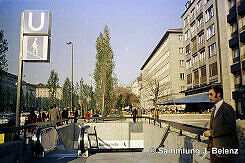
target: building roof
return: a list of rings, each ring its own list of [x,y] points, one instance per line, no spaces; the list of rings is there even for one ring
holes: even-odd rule
[[[47,88],[49,87],[45,84],[40,83],[34,86],[37,88]],[[57,88],[61,88],[59,85]]]
[[[143,70],[144,68],[151,59],[155,54],[159,48],[160,48],[162,44],[168,37],[170,33],[182,33],[182,28],[178,28],[180,29],[168,29],[163,36],[155,48],[151,54],[148,58],[143,65],[140,70]]]
[[[12,77],[13,78],[18,79],[18,76],[14,74],[12,74],[3,70],[0,70],[0,74],[2,74],[6,76]]]

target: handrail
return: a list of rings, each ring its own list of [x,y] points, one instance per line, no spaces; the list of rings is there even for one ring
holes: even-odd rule
[[[0,128],[0,134],[3,133],[13,133],[21,130],[25,130],[32,127],[42,127],[46,126],[47,127],[56,125],[56,123],[63,122],[69,119],[60,119],[62,120],[50,121],[44,122],[40,122],[33,124],[29,124],[18,127],[14,127],[2,126]]]
[[[136,117],[138,118],[142,118],[147,119],[150,121],[148,122],[153,121],[154,123],[157,122],[160,124],[160,128],[162,124],[163,123],[180,130],[180,133],[182,133],[182,130],[198,135],[198,139],[200,142],[200,136],[204,134],[202,133],[209,129],[186,124],[165,120],[153,118],[151,117],[143,116],[141,117]],[[61,120],[52,121],[44,122],[39,122],[34,124],[30,124],[18,127],[0,127],[0,134],[2,133],[11,132],[11,133],[19,131],[24,129],[25,130],[31,127],[51,126],[55,126],[57,124],[55,123],[62,122],[67,120],[69,119],[63,119]],[[100,120],[104,121],[109,120],[118,120],[127,119],[131,119],[134,117],[116,116],[114,117],[79,117],[76,119],[85,119]]]

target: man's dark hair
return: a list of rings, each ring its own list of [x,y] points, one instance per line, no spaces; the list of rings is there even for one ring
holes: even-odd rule
[[[220,96],[223,100],[223,90],[221,86],[217,85],[216,86],[212,86],[210,89],[210,90],[213,89],[216,94],[215,98],[216,96],[217,98],[217,94],[220,93]]]

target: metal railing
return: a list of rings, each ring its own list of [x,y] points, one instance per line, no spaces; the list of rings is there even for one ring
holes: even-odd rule
[[[204,132],[209,129],[208,128],[204,128],[191,125],[179,123],[171,121],[159,119],[154,118],[150,117],[143,116],[141,117],[136,117],[138,118],[142,118],[149,121],[150,124],[152,121],[155,126],[157,121],[160,127],[161,128],[163,124],[166,124],[171,127],[178,129],[180,131],[180,135],[182,135],[182,131],[186,131],[195,134],[197,134],[197,137],[198,141],[201,141],[201,135],[203,135],[203,131]],[[134,117],[129,117],[120,116],[116,117],[92,117],[78,118],[81,119],[90,119],[95,121],[93,122],[98,122],[99,120],[104,121],[128,119],[132,119]]]
[[[157,121],[158,125],[159,123],[160,129],[164,123],[170,126],[171,127],[178,129],[180,132],[181,135],[183,130],[194,134],[197,134],[198,141],[202,141],[201,140],[200,136],[204,134],[202,133],[209,129],[186,124],[179,123],[171,121],[153,118],[152,117],[142,116],[143,117],[136,117],[144,119],[150,123],[151,123],[152,121],[155,126]],[[61,123],[68,120],[69,119],[62,119],[62,120],[43,122],[39,122],[34,124],[30,124],[18,127],[0,127],[0,134],[3,133],[14,133],[14,140],[19,139],[18,134],[19,131],[24,130],[24,139],[26,136],[27,129],[31,128],[32,127],[49,127],[53,126],[54,127],[58,124],[56,123]],[[76,119],[83,119],[92,120],[95,122],[111,121],[127,119],[133,119],[133,117],[117,116],[113,117],[80,117]]]
[[[44,122],[40,122],[33,124],[29,124],[18,127],[9,127],[8,125],[4,126],[5,125],[0,126],[0,134],[5,133],[12,133],[12,140],[16,140],[20,139],[20,131],[23,131],[23,135],[25,139],[27,135],[27,130],[34,127],[53,127],[57,125],[59,123],[61,123],[70,119],[60,119],[62,120],[50,121]]]

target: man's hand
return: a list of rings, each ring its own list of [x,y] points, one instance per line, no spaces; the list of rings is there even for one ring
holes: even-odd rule
[[[211,136],[211,134],[210,130],[205,131],[203,134],[206,138],[207,137]]]

